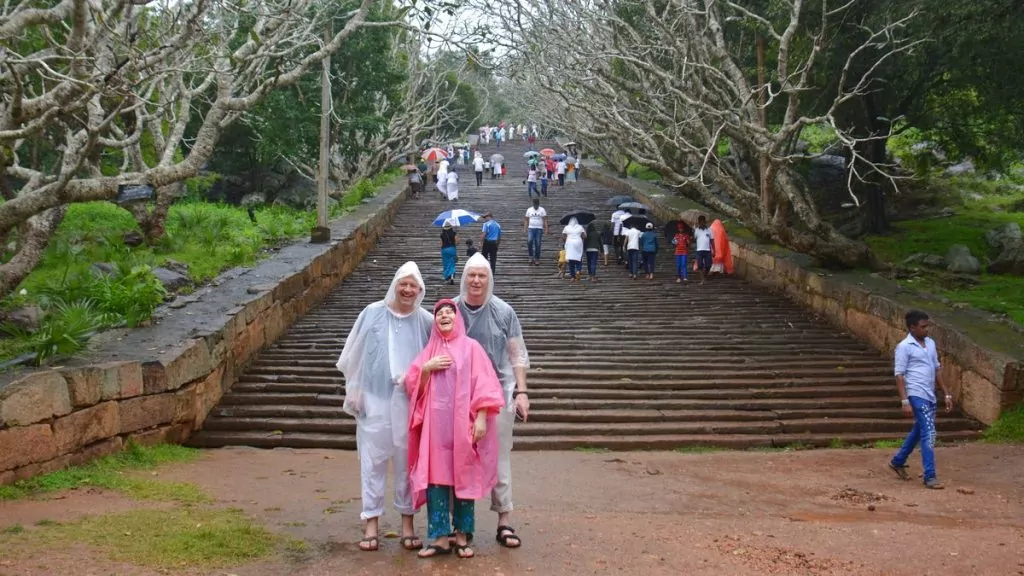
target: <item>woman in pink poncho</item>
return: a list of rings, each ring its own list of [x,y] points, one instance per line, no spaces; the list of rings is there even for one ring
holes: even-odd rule
[[[470,558],[475,554],[469,544],[474,528],[474,501],[488,495],[496,483],[498,447],[494,417],[505,404],[502,389],[492,364],[481,345],[466,335],[463,321],[453,300],[443,299],[434,306],[434,324],[428,345],[414,360],[405,377],[405,385],[410,401],[409,460],[409,478],[414,507],[418,509],[426,502],[428,510],[428,535],[434,542],[418,554],[425,558],[451,553],[451,523],[455,528],[455,550],[460,558]]]

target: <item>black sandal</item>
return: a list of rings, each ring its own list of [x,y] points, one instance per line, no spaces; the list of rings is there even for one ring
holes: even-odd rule
[[[502,525],[497,527],[496,541],[502,546],[506,548],[519,548],[522,544],[522,540],[516,533],[515,529],[510,526]],[[510,539],[514,539],[518,542],[513,545],[508,544]]]
[[[911,479],[906,465],[900,466],[895,465],[890,462],[888,465],[889,469],[893,471],[900,479],[904,481],[908,481]]]
[[[463,559],[469,559],[475,557],[475,552],[471,546],[467,544],[468,545],[462,546],[457,545],[453,548],[458,558]],[[464,552],[469,551],[468,555]]]
[[[448,535],[449,543],[454,546],[456,542],[456,533],[453,532]],[[471,544],[473,541],[473,533],[466,533],[467,543]]]
[[[408,551],[419,550],[423,548],[422,542],[418,536],[406,536],[399,539],[403,548]]]
[[[376,536],[364,538],[359,541],[359,549],[364,552],[373,552],[379,550],[379,538]],[[367,544],[368,546],[364,548],[363,544]]]
[[[417,555],[420,559],[427,559],[451,554],[453,550],[450,546],[447,548],[435,545],[428,545],[421,550]],[[427,552],[430,554],[423,554]]]

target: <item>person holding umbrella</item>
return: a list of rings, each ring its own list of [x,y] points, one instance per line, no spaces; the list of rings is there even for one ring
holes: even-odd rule
[[[647,223],[646,219],[634,216],[624,219],[622,233],[623,241],[626,251],[631,280],[636,280],[639,265],[640,251],[640,240],[643,234],[639,227]]]
[[[570,279],[575,282],[579,282],[582,268],[582,261],[584,253],[584,239],[586,236],[586,232],[582,225],[578,224],[577,213],[572,213],[561,219],[564,223],[567,219],[567,224],[562,232],[566,254],[567,265]]]
[[[458,258],[457,244],[458,240],[458,236],[451,219],[444,222],[442,230],[440,234],[440,245],[441,253],[443,278],[448,284],[453,285],[455,276]]]
[[[481,154],[478,151],[473,160],[473,164],[477,187],[481,186],[483,177],[484,167],[485,162]]]

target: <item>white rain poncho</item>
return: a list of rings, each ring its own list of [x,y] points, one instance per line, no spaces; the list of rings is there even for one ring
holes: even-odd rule
[[[576,218],[571,218],[569,224],[564,228],[562,233],[566,236],[565,245],[566,255],[566,259],[570,261],[580,261],[583,259],[584,247],[583,237],[585,234],[585,230],[578,222]]]
[[[493,294],[493,274],[489,274],[489,280],[483,305],[475,310],[468,307],[465,301],[465,297],[468,291],[468,271],[472,268],[484,268],[490,272],[489,261],[480,253],[476,253],[467,260],[463,270],[460,296],[456,298],[465,323],[467,334],[482,345],[493,364],[505,394],[506,406],[513,410],[512,395],[516,385],[514,368],[529,369],[529,358],[519,319],[511,306]]]
[[[420,307],[425,294],[425,285],[415,262],[407,262],[396,272],[384,300],[372,303],[361,312],[348,335],[336,367],[346,376],[344,410],[357,419],[357,441],[361,458],[366,457],[377,463],[387,460],[396,448],[406,450],[408,433],[408,401],[403,388],[395,383],[401,383],[410,364],[427,343],[433,319],[431,314]],[[404,316],[395,313],[389,305],[395,301],[399,280],[412,276],[421,287],[413,312]]]

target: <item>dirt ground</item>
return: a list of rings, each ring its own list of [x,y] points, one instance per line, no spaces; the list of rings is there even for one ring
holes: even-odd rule
[[[308,552],[227,570],[154,572],[111,562],[83,547],[50,551],[45,557],[24,558],[0,550],[0,576],[196,574],[250,576],[369,574],[566,575],[574,574],[801,575],[1024,575],[1024,447],[976,444],[938,449],[939,476],[947,485],[946,491],[926,491],[919,482],[899,482],[885,466],[889,450],[825,450],[786,452],[726,452],[713,454],[536,452],[514,453],[514,522],[525,542],[521,550],[503,550],[493,540],[496,518],[482,501],[477,508],[477,558],[420,560],[401,549],[396,539],[384,539],[379,553],[359,553],[359,474],[355,453],[318,450],[262,450],[239,448],[208,451],[196,462],[168,467],[157,472],[162,479],[196,483],[225,506],[239,507],[271,529],[308,542]],[[15,524],[30,525],[42,519],[61,521],[143,505],[109,493],[77,490],[42,501],[0,503],[0,529]],[[389,510],[384,519],[381,532],[398,528],[398,517]],[[417,528],[425,535],[424,513],[417,516]],[[919,458],[910,463],[919,472]]]

